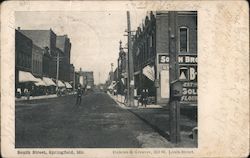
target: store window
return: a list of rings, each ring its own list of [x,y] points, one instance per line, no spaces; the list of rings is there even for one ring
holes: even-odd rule
[[[179,32],[179,41],[180,39],[179,44],[179,52],[185,52],[183,53],[190,51],[188,50],[189,48],[188,49],[189,44],[189,38],[188,40],[189,36],[189,31],[188,33],[189,29],[186,27],[180,27]]]

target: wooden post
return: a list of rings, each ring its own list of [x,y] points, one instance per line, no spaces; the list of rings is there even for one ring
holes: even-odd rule
[[[131,12],[127,11],[127,21],[128,29],[127,27],[128,35],[128,71],[129,69],[128,74],[128,105],[130,106],[134,106],[134,71],[133,60],[132,47],[131,30],[130,17],[130,13]]]
[[[173,81],[178,80],[178,59],[177,42],[177,17],[176,12],[172,11],[170,11],[169,14],[169,43],[170,63],[170,86]],[[177,100],[173,97],[174,95],[172,90],[170,90],[170,139],[172,143],[176,143],[180,142],[180,104],[178,100]]]

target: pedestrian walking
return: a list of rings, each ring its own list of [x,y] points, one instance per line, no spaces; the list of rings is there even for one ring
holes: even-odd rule
[[[76,105],[80,105],[81,103],[83,92],[80,86],[78,86],[77,91],[77,95],[76,93],[77,96],[76,101]]]
[[[149,95],[148,89],[146,89],[145,92],[144,104],[145,106],[146,107],[148,103],[148,99]]]
[[[146,94],[145,91],[145,89],[143,89],[141,93],[140,100],[142,107],[144,106]]]
[[[21,98],[21,88],[17,88],[17,92],[16,96],[17,98]]]
[[[30,98],[30,93],[28,89],[26,88],[24,89],[24,93],[25,95],[27,100],[31,99]]]

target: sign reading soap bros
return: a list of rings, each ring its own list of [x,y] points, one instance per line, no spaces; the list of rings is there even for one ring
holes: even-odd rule
[[[182,83],[183,90],[182,91],[181,102],[184,103],[197,103],[197,74],[198,76],[197,69],[197,55],[179,55],[178,58],[179,68],[178,72],[179,76],[179,79]],[[160,54],[158,58],[158,63],[161,64],[169,64],[169,55],[166,55]]]

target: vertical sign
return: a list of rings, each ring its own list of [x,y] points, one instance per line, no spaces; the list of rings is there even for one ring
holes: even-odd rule
[[[158,56],[157,61],[160,66],[159,69],[160,67],[160,73],[159,71],[160,77],[159,75],[160,83],[160,92],[161,98],[170,98],[170,88],[166,88],[169,87],[170,87],[169,82],[169,63],[170,59],[168,54],[158,54]]]
[[[164,98],[169,98],[170,95],[169,88],[165,88],[168,87],[169,87],[169,70],[162,70],[160,73],[160,81],[161,85],[160,83],[161,89],[161,97]]]

